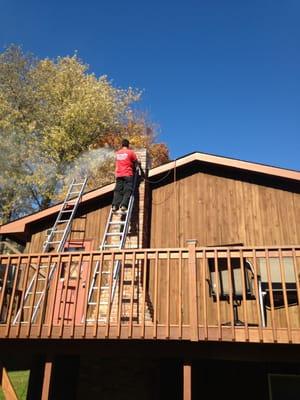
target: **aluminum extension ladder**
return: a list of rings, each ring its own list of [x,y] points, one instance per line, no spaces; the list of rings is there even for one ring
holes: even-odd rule
[[[86,177],[83,181],[77,183],[74,178],[68,189],[68,191],[64,200],[53,227],[47,232],[47,237],[43,245],[43,253],[46,253],[53,249],[56,252],[62,252],[71,229],[72,223],[86,185],[88,177]],[[50,265],[50,269],[48,277],[48,282],[46,282],[46,274],[47,266],[41,265],[37,266],[37,271],[32,278],[28,286],[24,296],[24,300],[22,309],[19,309],[13,321],[13,325],[17,323],[21,315],[22,310],[34,308],[32,313],[31,322],[34,322],[39,308],[51,281],[57,264],[54,263]],[[36,279],[40,282],[44,282],[43,290],[33,292],[32,289]],[[32,294],[35,294],[34,299],[34,304],[31,305]]]
[[[111,209],[108,217],[102,241],[99,247],[101,251],[112,249],[120,249],[124,248],[130,224],[134,204],[136,187],[139,175],[138,170],[137,170],[134,176],[133,187],[132,193],[130,197],[127,211],[123,212],[121,211],[113,212]],[[93,311],[89,314],[93,316],[97,301],[93,301],[93,294],[99,290],[101,291],[109,289],[110,285],[110,281],[105,285],[101,285],[103,278],[99,277],[100,269],[102,275],[106,274],[110,275],[110,271],[105,271],[100,268],[100,262],[98,261],[95,266],[92,277],[88,295],[88,309]],[[113,279],[110,300],[111,305],[113,302],[120,271],[121,261],[119,260],[114,263]],[[109,242],[109,239],[114,237],[119,239],[113,244]],[[108,305],[108,300],[106,301],[100,301],[99,305]],[[94,319],[87,319],[87,322],[94,322]],[[115,215],[119,216],[118,220],[114,220]],[[100,287],[96,285],[100,282]]]

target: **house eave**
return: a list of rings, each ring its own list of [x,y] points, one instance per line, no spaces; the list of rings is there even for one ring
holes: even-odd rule
[[[267,175],[294,181],[300,181],[300,172],[298,171],[271,166],[245,161],[198,152],[195,152],[154,168],[150,170],[148,175],[150,179],[163,173],[167,173],[175,169],[189,164],[195,162],[199,162],[217,165],[218,166],[248,171],[254,173]],[[30,223],[39,221],[48,218],[58,212],[61,206],[61,202],[42,211],[37,212],[0,226],[0,235],[21,234],[25,232],[27,227]],[[83,195],[82,199],[82,203],[84,203],[109,193],[113,191],[114,187],[114,183],[105,186],[91,191]]]

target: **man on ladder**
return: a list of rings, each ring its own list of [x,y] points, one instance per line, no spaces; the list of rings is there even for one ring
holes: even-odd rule
[[[128,233],[134,202],[134,192],[137,184],[138,176],[136,169],[137,164],[143,177],[144,175],[140,163],[137,158],[136,154],[129,148],[129,141],[126,139],[122,139],[122,148],[116,152],[116,166],[115,170],[116,180],[112,205],[107,221],[102,241],[99,247],[100,250],[121,249],[125,248],[126,238]],[[95,300],[97,296],[97,290],[104,294],[111,287],[111,293],[109,296],[109,301],[106,299],[101,301],[101,305],[112,305],[119,278],[119,274],[121,265],[121,260],[114,261],[112,280],[111,286],[106,279],[104,285],[101,281],[105,280],[100,275],[106,275],[108,271],[104,269],[99,260],[95,266],[89,290],[88,299],[88,303],[91,315],[98,315],[98,311],[96,307],[98,303]],[[116,215],[120,206],[122,211]],[[93,322],[93,319],[88,320]]]
[[[122,148],[116,152],[116,169],[115,167],[116,185],[114,191],[112,206],[112,211],[115,212],[120,208],[122,212],[126,212],[128,208],[129,199],[133,190],[133,177],[136,166],[140,164],[134,151],[129,148],[129,141],[126,139],[122,139]]]

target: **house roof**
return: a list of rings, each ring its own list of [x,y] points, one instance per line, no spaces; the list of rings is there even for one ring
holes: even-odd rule
[[[149,172],[149,178],[157,176],[163,173],[167,173],[171,171],[175,168],[181,167],[197,161],[215,165],[253,172],[296,181],[300,181],[300,172],[298,171],[271,166],[214,155],[198,152],[194,152],[172,161],[152,169]],[[31,223],[38,221],[51,216],[57,213],[61,206],[61,202],[44,210],[37,212],[0,226],[0,234],[15,234],[25,232],[26,226]],[[114,183],[102,187],[91,191],[83,195],[80,203],[84,203],[113,191],[114,187]]]

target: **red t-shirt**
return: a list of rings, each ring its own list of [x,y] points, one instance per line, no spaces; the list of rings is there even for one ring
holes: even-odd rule
[[[121,149],[116,152],[116,166],[115,173],[116,177],[132,176],[133,174],[133,164],[137,159],[137,157],[133,150],[127,149]]]

